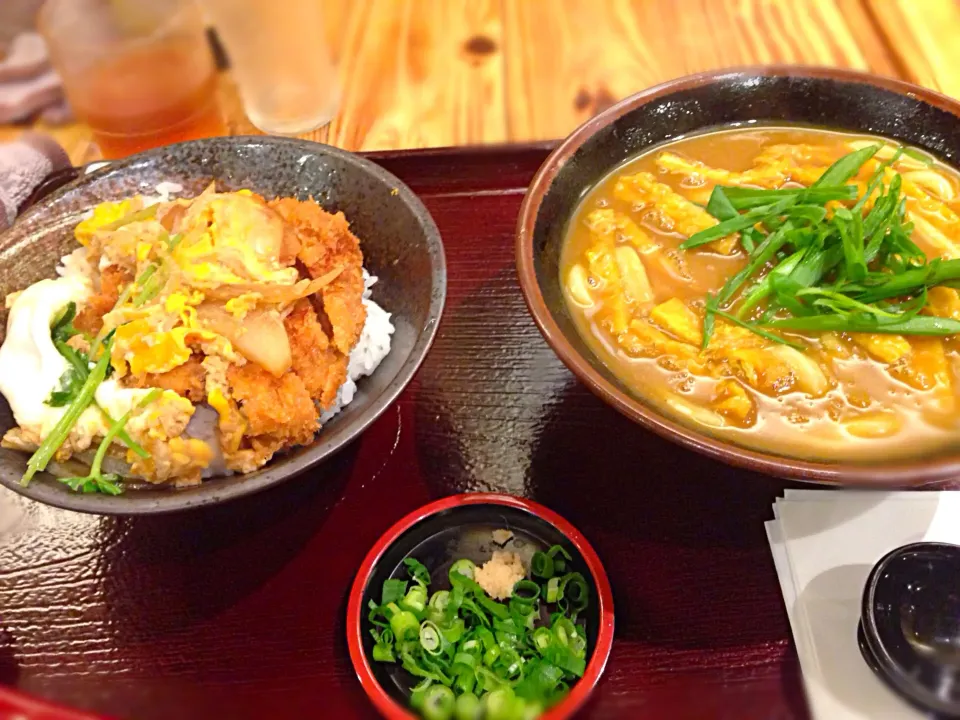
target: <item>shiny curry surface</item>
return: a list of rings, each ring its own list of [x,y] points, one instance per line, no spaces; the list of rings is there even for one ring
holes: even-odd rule
[[[561,282],[570,314],[586,343],[633,393],[679,421],[736,444],[806,459],[879,460],[954,446],[960,430],[960,342],[955,335],[946,338],[835,332],[782,333],[803,350],[773,342],[719,318],[707,348],[701,348],[705,295],[716,291],[745,264],[746,256],[735,235],[692,250],[678,249],[682,240],[718,222],[703,209],[714,185],[772,188],[810,186],[834,160],[871,142],[890,143],[854,179],[862,188],[882,157],[890,158],[895,143],[872,137],[805,128],[765,127],[711,132],[662,145],[620,166],[586,195],[571,220],[561,254]],[[930,257],[960,258],[960,177],[953,168],[903,155],[892,168],[902,176],[908,219],[914,223],[913,241]],[[925,313],[960,319],[960,297],[954,288],[938,287],[930,291]]]

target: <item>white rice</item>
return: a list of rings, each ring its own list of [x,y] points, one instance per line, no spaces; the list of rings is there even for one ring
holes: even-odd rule
[[[74,277],[80,279],[89,284],[94,273],[88,257],[87,251],[85,247],[79,247],[70,253],[62,257],[60,264],[56,267],[56,272],[59,277]]]
[[[391,336],[396,330],[390,319],[392,316],[371,299],[371,288],[377,281],[377,277],[369,275],[365,268],[363,272],[365,287],[363,302],[367,311],[367,317],[359,339],[348,360],[348,377],[340,388],[333,406],[321,414],[320,423],[324,425],[354,399],[357,388],[356,381],[373,373],[391,349]]]
[[[152,205],[161,202],[168,202],[176,195],[183,191],[183,186],[178,183],[165,181],[156,185],[155,188],[158,195],[157,197],[144,198],[146,205]]]

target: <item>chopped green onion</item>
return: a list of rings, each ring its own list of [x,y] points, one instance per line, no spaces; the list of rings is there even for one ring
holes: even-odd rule
[[[427,720],[449,720],[453,717],[456,701],[453,691],[443,685],[433,685],[426,692],[421,710],[423,717]]]
[[[513,595],[514,599],[528,603],[535,601],[540,595],[540,587],[537,583],[527,580],[521,580],[513,587]]]
[[[485,720],[513,720],[516,716],[515,710],[516,705],[515,701],[516,699],[511,688],[507,687],[501,687],[490,692],[482,698],[482,703],[484,707],[484,716]]]
[[[450,591],[442,590],[434,593],[429,600],[429,607],[443,613],[450,603],[451,597]]]
[[[547,554],[549,556],[554,560],[554,568],[555,572],[563,572],[566,567],[566,563],[572,562],[572,555],[560,545],[553,545],[548,549]]]
[[[389,618],[390,627],[396,638],[400,642],[409,637],[416,637],[419,633],[419,622],[414,614],[408,611],[400,611],[395,613]]]
[[[468,691],[458,696],[456,700],[455,711],[455,716],[456,720],[479,720],[481,717],[482,709],[480,699],[472,692]]]
[[[391,603],[397,603],[405,596],[408,584],[407,581],[396,579],[389,579],[384,582],[382,589],[381,600],[381,605],[387,605]]]
[[[455,618],[453,621],[445,625],[441,626],[441,633],[445,641],[451,644],[457,643],[463,635],[465,625],[463,620],[459,618]]]
[[[477,684],[477,675],[472,669],[462,668],[456,677],[454,684],[454,689],[458,695],[472,693]]]
[[[403,562],[407,569],[408,573],[413,580],[424,587],[430,586],[430,574],[424,565],[415,559],[411,558],[405,558]]]
[[[547,583],[546,602],[549,603],[555,603],[561,598],[560,589],[560,578],[556,577],[551,577]]]
[[[470,580],[474,580],[474,574],[477,566],[471,561],[467,559],[460,559],[453,563],[449,571],[449,575],[452,581],[454,576],[458,574],[463,576]]]
[[[542,654],[553,643],[554,637],[550,629],[545,627],[541,627],[536,629],[532,638],[534,646]]]
[[[563,646],[569,646],[571,639],[576,633],[576,629],[573,623],[567,617],[560,617],[553,625],[552,629],[554,636],[559,644]]]
[[[442,637],[438,627],[431,622],[426,621],[420,625],[419,634],[419,641],[421,646],[428,652],[434,654],[440,652],[442,645]]]
[[[418,561],[404,563],[415,584],[389,579],[380,592],[384,603],[368,602],[373,659],[377,662],[396,663],[421,682],[411,689],[410,705],[424,716],[467,718],[532,718],[559,701],[585,670],[586,636],[575,624],[577,614],[588,604],[589,591],[583,576],[576,572],[517,581],[507,602],[493,600],[474,579],[476,567],[471,561],[456,561],[448,572],[451,588],[429,594],[420,580],[429,580],[429,573]],[[572,556],[560,545],[544,552],[538,566],[566,567]],[[545,598],[562,598],[566,589],[569,598],[542,610]],[[540,618],[549,616],[549,626]]]
[[[537,577],[548,579],[554,575],[554,562],[552,557],[542,551],[536,551],[532,557],[531,562],[531,572]]]
[[[373,648],[373,659],[378,662],[395,662],[395,658],[392,647],[391,645],[377,644]]]
[[[587,582],[581,573],[577,572],[573,572],[565,576],[560,583],[562,597],[567,600],[574,612],[578,612],[586,608],[588,604],[588,596],[589,592]]]
[[[476,655],[468,652],[458,652],[453,656],[452,667],[455,669],[459,667],[471,670],[475,669],[479,663]]]
[[[427,590],[421,585],[416,585],[410,589],[399,603],[401,608],[419,615],[424,612],[427,600]]]

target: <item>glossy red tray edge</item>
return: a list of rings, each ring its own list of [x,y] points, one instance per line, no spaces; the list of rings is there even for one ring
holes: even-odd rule
[[[104,720],[103,716],[94,715],[56,705],[18,692],[4,687],[0,687],[0,720]]]
[[[395,701],[379,686],[362,646],[364,633],[362,599],[370,575],[382,555],[402,534],[425,518],[451,508],[465,505],[494,504],[518,508],[546,520],[564,535],[584,558],[596,587],[599,607],[600,626],[597,631],[597,643],[583,677],[576,683],[563,701],[541,716],[542,720],[565,720],[571,717],[583,706],[604,672],[612,647],[614,632],[614,615],[612,590],[604,568],[594,549],[582,534],[564,518],[538,503],[514,496],[491,493],[472,493],[445,497],[421,507],[400,519],[375,543],[363,560],[350,591],[347,612],[347,637],[350,656],[358,677],[365,691],[381,714],[389,720],[415,720],[415,716]]]

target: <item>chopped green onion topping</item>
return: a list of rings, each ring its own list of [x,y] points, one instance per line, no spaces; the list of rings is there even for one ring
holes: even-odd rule
[[[719,222],[680,244],[688,250],[740,231],[748,262],[715,293],[706,296],[702,347],[709,345],[717,316],[767,339],[803,350],[806,346],[781,336],[778,332],[835,331],[945,336],[960,333],[960,320],[917,314],[925,304],[929,288],[960,283],[960,260],[929,259],[910,238],[914,226],[907,220],[901,175],[888,171],[904,155],[914,157],[908,149],[899,148],[886,161],[876,163],[859,199],[855,185],[847,185],[881,149],[877,143],[838,158],[810,187],[775,190],[716,186],[706,208]],[[846,206],[827,203],[853,203]]]
[[[397,664],[420,682],[411,689],[411,706],[426,718],[485,720],[534,718],[560,701],[585,670],[587,649],[584,621],[577,619],[589,605],[590,589],[582,573],[567,571],[573,557],[559,544],[533,556],[538,573],[517,582],[507,603],[490,598],[475,580],[476,565],[467,559],[455,561],[448,573],[450,588],[439,589],[428,596],[429,573],[418,560],[405,561],[403,567],[409,579],[391,578],[381,587],[381,603],[370,600],[368,618],[373,645],[373,661]]]
[[[538,551],[532,556],[531,563],[531,571],[534,576],[541,578],[548,579],[554,575],[554,562],[552,557],[542,551]]]
[[[449,571],[449,575],[452,582],[455,575],[460,575],[470,580],[474,580],[474,574],[477,566],[471,561],[467,559],[459,559],[453,563]]]

